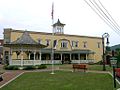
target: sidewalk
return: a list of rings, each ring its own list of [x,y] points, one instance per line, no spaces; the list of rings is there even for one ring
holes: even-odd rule
[[[2,88],[2,87],[10,82],[18,76],[22,74],[24,72],[22,71],[18,70],[20,71],[7,71],[1,75],[3,79],[4,80],[0,82],[0,88]]]

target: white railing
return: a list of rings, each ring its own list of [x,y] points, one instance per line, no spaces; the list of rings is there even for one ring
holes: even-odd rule
[[[48,64],[52,64],[52,61],[50,60],[23,60],[23,61],[22,65],[35,65]],[[21,60],[12,60],[11,65],[21,65],[22,60],[21,62]],[[61,60],[54,60],[54,64],[61,64]]]
[[[11,65],[20,65],[21,64],[21,60],[12,60]]]
[[[95,60],[72,60],[71,64],[72,63],[94,63]]]
[[[44,64],[52,64],[52,60],[41,60],[41,63]],[[61,64],[61,60],[54,60],[54,64]]]
[[[23,60],[22,66],[23,65],[35,65],[48,64],[52,64],[52,60]],[[71,60],[72,62],[70,63],[94,63],[94,60]],[[21,65],[21,60],[12,60],[11,65]],[[61,60],[54,60],[54,64],[61,64]]]
[[[23,60],[23,61],[22,65],[40,65],[41,63],[41,61],[39,60]],[[11,66],[12,65],[21,65],[22,60],[21,62],[21,60],[12,60]]]

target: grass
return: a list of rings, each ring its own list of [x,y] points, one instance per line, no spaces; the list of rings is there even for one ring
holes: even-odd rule
[[[10,83],[6,86],[0,89],[1,90],[116,90],[113,87],[113,82],[112,77],[108,74],[89,73],[78,72],[74,72],[73,74],[73,72],[63,71],[56,71],[54,75],[51,75],[50,72],[29,72],[22,75],[15,80]],[[117,87],[118,89],[118,84]],[[120,89],[120,86],[119,87]]]
[[[88,70],[94,70],[99,71],[103,71],[103,65],[88,65]],[[55,65],[53,66],[58,68],[59,67],[61,69],[68,69],[66,70],[70,69],[74,69],[72,68],[72,64],[65,64],[61,65]],[[105,65],[106,69],[106,71],[112,71],[112,67],[108,66],[110,65]],[[51,68],[51,65],[47,65],[48,68]]]
[[[103,65],[89,65],[88,69],[90,70],[94,70],[101,71],[103,70]],[[112,71],[112,67],[108,66],[110,65],[105,65],[106,71]]]

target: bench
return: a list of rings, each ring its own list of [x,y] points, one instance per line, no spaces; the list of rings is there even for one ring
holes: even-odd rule
[[[76,68],[78,70],[79,69],[83,69],[84,71],[85,72],[88,68],[87,64],[73,64],[73,66],[74,72]]]

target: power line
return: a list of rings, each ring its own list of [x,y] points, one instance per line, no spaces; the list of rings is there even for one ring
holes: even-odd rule
[[[116,22],[116,24],[120,29],[120,27],[110,14],[108,11],[103,5],[100,1],[101,0],[98,0],[101,5],[110,17],[114,22],[115,24]]]
[[[120,35],[119,33],[120,33],[120,31],[118,27],[119,25],[115,22],[115,20],[112,18],[112,16],[108,13],[108,11],[105,9],[105,7],[102,5],[102,3],[99,1],[99,2],[103,8],[105,9],[106,12],[107,12],[107,14],[103,11],[103,9],[94,1],[93,2],[91,0],[89,0],[89,2],[85,0],[84,0],[91,8],[111,29],[114,30],[117,34]],[[111,18],[113,19],[111,20]],[[90,3],[92,3],[90,4]],[[91,4],[93,4],[91,5]],[[107,14],[109,14],[107,15]],[[89,2],[90,2],[90,3]],[[109,15],[109,16],[108,15]],[[113,21],[112,20],[113,20]],[[114,22],[113,22],[114,21]],[[117,25],[117,26],[116,25]]]
[[[89,0],[90,2],[99,13],[102,17],[102,21],[103,19],[106,23],[110,24],[113,28],[115,28],[113,24],[109,21],[107,16],[104,12],[104,11],[100,9],[100,7],[95,5],[91,0]],[[106,17],[107,17],[107,18],[106,19]]]
[[[94,4],[91,0],[89,0],[97,10],[98,12],[99,10],[99,12],[107,22],[108,23],[115,29],[113,29],[117,34],[120,33],[118,30],[118,28],[116,26],[107,15],[100,7],[94,0]]]
[[[91,8],[103,21],[111,28],[114,29],[109,23],[105,21],[103,17],[92,7],[93,6],[89,4],[91,3],[89,3],[85,0],[84,0]]]
[[[120,31],[119,27],[120,29],[120,27],[110,14],[100,1],[101,0],[98,0],[101,5],[110,17],[118,28],[119,30]]]
[[[105,10],[105,8],[100,1],[99,1],[102,6],[107,13],[105,13],[101,7],[95,2],[95,0],[92,1],[97,5],[97,6],[103,13],[105,16],[109,21],[112,25],[113,27],[114,25],[114,27],[116,31],[116,32],[120,33],[119,26],[116,22],[108,12],[106,8]],[[108,14],[108,15],[107,16],[107,14]]]

